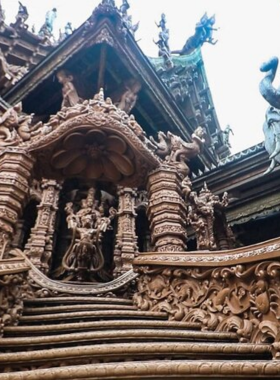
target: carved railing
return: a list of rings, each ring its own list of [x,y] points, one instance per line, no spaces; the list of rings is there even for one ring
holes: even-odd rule
[[[15,258],[13,259],[0,260],[0,336],[2,336],[3,328],[8,325],[16,325],[18,322],[23,310],[23,299],[28,288],[27,285],[27,276],[29,267],[23,258]]]
[[[256,343],[279,341],[280,331],[280,237],[260,244],[227,251],[211,252],[206,251],[169,253],[142,253],[134,261],[134,268],[140,275],[138,279],[138,291],[134,296],[134,301],[141,310],[164,311],[168,313],[171,320],[200,322],[203,329],[215,331],[232,331],[236,332],[241,341],[248,341]]]

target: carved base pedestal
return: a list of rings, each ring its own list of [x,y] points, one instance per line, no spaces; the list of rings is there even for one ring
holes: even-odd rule
[[[152,244],[156,251],[184,251],[186,248],[186,239],[187,235],[186,230],[186,206],[182,198],[180,183],[181,183],[181,179],[175,169],[165,166],[154,171],[149,175],[148,182],[149,199],[148,216],[150,223]]]

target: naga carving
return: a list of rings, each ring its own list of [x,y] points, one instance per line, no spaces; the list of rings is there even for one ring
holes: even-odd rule
[[[192,142],[188,143],[184,141],[181,137],[175,135],[168,131],[167,134],[161,131],[158,134],[158,143],[151,135],[150,139],[156,148],[156,153],[165,160],[166,163],[170,165],[175,166],[180,174],[184,177],[189,174],[190,170],[186,162],[198,155],[202,150],[205,140],[206,131],[205,128],[199,126],[192,135]]]
[[[195,27],[195,34],[188,39],[182,49],[173,51],[171,53],[183,55],[190,54],[194,50],[202,46],[206,42],[214,45],[218,42],[213,37],[213,31],[217,31],[219,29],[214,28],[215,20],[215,15],[208,17],[207,13],[205,13]]]
[[[280,161],[280,93],[280,89],[276,89],[273,85],[273,83],[276,73],[278,65],[278,57],[273,57],[261,65],[260,70],[266,74],[260,83],[259,88],[261,94],[264,98],[270,105],[266,112],[265,121],[263,126],[263,130],[265,137],[265,147],[270,157],[271,163],[265,174],[272,172],[273,170]]]
[[[135,267],[140,275],[138,282],[138,291],[134,296],[135,303],[141,310],[164,311],[168,313],[170,320],[200,322],[205,330],[228,332],[236,332],[242,341],[250,341],[256,343],[267,342],[279,339],[280,292],[280,264],[276,261],[266,261],[258,263],[221,267],[215,269],[208,267],[156,267]]]
[[[103,205],[98,205],[98,201],[95,200],[95,188],[90,188],[86,199],[82,200],[80,210],[74,212],[73,206],[72,202],[67,203],[65,209],[67,217],[68,228],[72,230],[72,240],[70,245],[62,260],[61,266],[56,273],[57,276],[66,275],[65,280],[92,281],[96,280],[96,273],[99,279],[106,280],[108,276],[103,269],[104,265],[104,259],[101,247],[102,238],[105,231],[109,228],[110,224],[116,213],[115,209],[111,207],[109,210],[109,216],[104,215]]]

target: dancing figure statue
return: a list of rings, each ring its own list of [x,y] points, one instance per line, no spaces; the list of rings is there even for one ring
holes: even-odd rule
[[[109,228],[111,221],[116,214],[116,210],[112,206],[109,210],[109,216],[105,217],[103,206],[98,206],[98,201],[95,200],[95,188],[90,188],[86,199],[82,200],[80,210],[75,213],[73,209],[73,202],[67,203],[65,209],[67,216],[66,220],[68,224],[68,228],[72,230],[72,240],[70,245],[62,260],[62,266],[56,271],[56,275],[61,275],[66,274],[64,280],[93,281],[96,279],[95,274],[102,278],[102,272],[104,265],[104,258],[101,249],[102,238],[105,231]]]

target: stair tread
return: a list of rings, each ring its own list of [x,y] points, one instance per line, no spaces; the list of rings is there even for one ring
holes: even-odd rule
[[[1,339],[1,348],[9,347],[14,349],[21,346],[28,347],[44,345],[65,344],[71,344],[77,342],[83,342],[88,343],[101,340],[106,341],[106,339],[110,340],[134,340],[132,339],[140,340],[151,339],[155,340],[160,339],[173,339],[177,340],[190,339],[202,340],[207,338],[207,341],[236,340],[236,334],[232,333],[224,333],[197,331],[193,330],[183,331],[179,329],[173,329],[169,330],[165,329],[141,329],[111,330],[88,332],[81,332],[64,334],[41,336],[35,336],[30,339],[30,337],[9,337]]]
[[[232,379],[237,377],[244,376],[248,379],[255,379],[258,377],[270,379],[273,378],[280,378],[280,361],[262,360],[255,361],[249,360],[238,360],[229,362],[226,360],[209,360],[205,361],[201,360],[153,360],[149,361],[130,361],[119,363],[107,363],[80,365],[42,369],[31,370],[9,373],[0,374],[0,380],[38,380],[65,379],[69,380],[80,379],[89,380],[100,379],[132,379],[130,378],[141,379],[162,378],[166,379],[199,377],[199,379],[207,379],[215,374],[215,378],[228,378]]]
[[[259,355],[271,354],[270,345],[264,345],[225,343],[216,343],[170,342],[161,343],[155,342],[144,343],[140,342],[134,342],[132,343],[119,343],[83,346],[46,349],[34,351],[27,351],[11,353],[4,353],[0,354],[0,365],[6,365],[10,363],[18,364],[21,362],[27,362],[32,365],[35,362],[42,362],[50,360],[70,359],[82,359],[86,357],[102,357],[110,358],[116,356],[121,357],[129,354],[141,356],[151,355],[154,357],[160,355],[165,355],[172,356],[180,354],[190,354],[194,355],[203,354],[207,356],[216,355],[254,355],[254,360],[259,360]]]
[[[160,312],[156,312],[132,310],[112,310],[100,311],[95,311],[72,312],[64,313],[55,313],[51,314],[20,316],[20,323],[25,322],[46,322],[50,320],[55,320],[79,318],[79,319],[96,318],[101,318],[99,317],[105,318],[130,317],[163,318],[167,318],[167,313]]]
[[[167,328],[171,328],[175,327],[178,329],[200,329],[200,323],[183,322],[150,320],[118,320],[113,322],[113,324],[111,319],[110,321],[100,321],[82,322],[84,323],[77,322],[58,324],[22,326],[8,326],[4,327],[4,333],[22,333],[26,334],[35,333],[42,333],[67,331],[75,329],[75,330],[98,329],[106,329],[123,328],[132,327],[136,329],[144,327],[157,328],[163,327]]]
[[[54,303],[54,304],[58,303],[71,304],[79,302],[93,304],[95,303],[100,304],[112,304],[110,303],[117,304],[121,304],[132,305],[133,301],[130,299],[119,298],[109,297],[94,297],[92,296],[88,297],[78,296],[74,296],[72,297],[58,297],[36,298],[32,298],[24,299],[24,303],[27,304],[49,304]]]
[[[34,307],[25,307],[24,310],[24,314],[48,313],[55,312],[59,312],[75,310],[139,310],[135,307],[137,306],[129,305],[116,305],[110,304],[112,305],[102,304],[76,304],[72,305],[58,305],[54,306]]]

